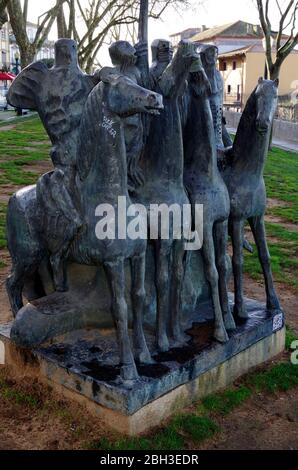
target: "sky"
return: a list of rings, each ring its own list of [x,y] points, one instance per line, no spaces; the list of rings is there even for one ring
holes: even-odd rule
[[[221,25],[235,21],[241,20],[257,24],[259,23],[258,13],[253,0],[204,0],[201,2],[198,0],[190,0],[191,6],[185,10],[178,12],[171,8],[166,11],[162,20],[149,20],[149,42],[156,38],[168,38],[170,34],[177,32],[190,27],[197,27],[203,25],[210,27],[217,25]],[[54,4],[54,0],[29,0],[29,21],[37,22],[37,17]],[[274,28],[278,19],[278,13],[276,7],[276,0],[270,0],[270,15],[273,27]],[[50,39],[56,39],[56,28],[53,29],[50,35]],[[107,59],[107,51],[101,51],[101,58]],[[285,0],[280,0],[281,5]]]

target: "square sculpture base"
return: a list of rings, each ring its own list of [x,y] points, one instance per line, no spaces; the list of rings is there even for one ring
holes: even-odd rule
[[[66,397],[77,400],[110,427],[124,434],[137,435],[159,425],[167,418],[191,403],[230,384],[252,368],[269,360],[284,350],[285,340],[284,318],[282,313],[270,314],[262,303],[250,300],[245,300],[250,319],[238,323],[236,330],[230,334],[230,340],[225,344],[220,344],[212,339],[213,322],[197,323],[188,331],[191,340],[184,348],[173,348],[168,352],[153,355],[156,364],[138,367],[140,380],[132,383],[122,382],[119,378],[116,337],[112,331],[82,330],[67,334],[46,345],[32,351],[17,348],[10,339],[10,325],[0,325],[0,364],[9,366],[15,374],[21,376],[29,374],[49,383]],[[147,339],[152,351],[153,338],[149,333]]]

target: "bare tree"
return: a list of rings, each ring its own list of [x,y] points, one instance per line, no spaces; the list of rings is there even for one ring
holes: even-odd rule
[[[20,50],[21,62],[23,68],[33,61],[36,54],[40,49],[44,43],[57,17],[61,6],[66,0],[56,0],[55,5],[39,17],[37,30],[33,41],[30,41],[26,29],[28,10],[28,0],[24,0],[22,5],[20,0],[9,0],[7,5],[11,26],[18,45]]]
[[[7,5],[9,0],[0,0],[0,30],[4,24],[8,21],[8,16],[6,10]]]
[[[98,65],[97,58],[98,53],[103,44],[109,44],[112,40],[116,40],[121,37],[135,42],[137,37],[137,25],[139,14],[139,8],[140,0],[67,0],[60,8],[57,20],[58,32],[58,37],[73,37],[78,43],[79,58],[80,66],[89,73],[94,65]],[[188,0],[151,0],[150,5],[150,17],[155,19],[160,18],[169,5],[188,4]]]
[[[270,79],[274,80],[279,77],[282,64],[296,46],[298,43],[298,32],[296,26],[296,22],[298,7],[298,0],[287,0],[282,4],[280,0],[275,0],[278,10],[280,14],[278,30],[277,32],[273,32],[269,14],[269,8],[270,0],[256,0],[257,8],[258,8],[261,25],[264,34],[266,45],[266,61]],[[275,38],[275,45],[272,44],[272,38]],[[289,31],[289,35],[285,35],[286,31]]]

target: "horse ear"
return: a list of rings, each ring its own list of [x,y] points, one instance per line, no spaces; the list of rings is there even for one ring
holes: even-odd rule
[[[278,78],[274,80],[274,82],[277,88],[279,87],[279,78]]]
[[[114,80],[118,78],[120,74],[115,71],[116,70],[111,67],[104,67],[100,70],[99,74],[100,80],[105,83],[110,83]]]
[[[264,81],[263,77],[259,77],[258,82],[260,84]]]

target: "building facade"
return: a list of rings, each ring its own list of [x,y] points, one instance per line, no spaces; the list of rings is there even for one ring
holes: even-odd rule
[[[236,22],[223,25],[201,31],[190,38],[194,42],[198,43],[212,44],[218,47],[219,53],[219,68],[222,74],[224,82],[224,106],[227,108],[234,108],[241,111],[245,105],[248,98],[254,89],[260,76],[265,76],[266,66],[264,47],[263,43],[264,39],[262,30],[260,26],[241,21]],[[289,97],[298,87],[297,75],[298,65],[298,51],[294,50],[287,58],[282,67],[280,77],[279,94],[281,98]],[[274,47],[274,39],[277,33],[273,33],[272,38],[273,49]],[[284,36],[282,42],[287,40],[288,36]]]
[[[21,63],[19,60],[20,54],[18,45],[16,44],[16,40],[10,28],[9,37],[9,52],[10,70],[14,73],[18,72],[16,71],[17,66],[21,67]],[[35,60],[54,60],[55,54],[55,42],[47,39],[41,48],[36,55]],[[33,42],[35,38],[38,26],[38,25],[27,21],[26,31],[27,29],[27,35],[30,42]]]
[[[0,70],[3,71],[9,71],[10,69],[10,54],[9,35],[9,31],[7,23],[3,25],[3,26],[0,30]]]
[[[193,37],[195,35],[207,29],[206,26],[201,26],[203,27],[193,28],[189,28],[187,29],[174,34],[170,35],[170,39],[172,44],[174,48],[176,48],[181,40],[185,39],[189,39]]]

